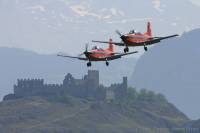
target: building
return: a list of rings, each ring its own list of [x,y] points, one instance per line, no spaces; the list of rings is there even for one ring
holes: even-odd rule
[[[127,77],[123,77],[123,82],[120,84],[113,84],[109,87],[107,89],[107,100],[121,99],[125,97],[126,97],[127,93],[127,88],[128,90],[127,83],[128,85]]]
[[[120,84],[113,84],[109,87],[105,87],[102,85],[100,85],[99,78],[99,71],[95,70],[89,70],[87,75],[86,75],[81,79],[76,79],[69,73],[66,75],[64,79],[62,84],[44,84],[44,79],[18,79],[16,85],[14,85],[14,94],[10,94],[4,97],[4,100],[6,100],[24,97],[35,96],[45,96],[45,97],[65,94],[76,97],[87,99],[99,100],[103,100],[120,99],[126,96],[127,92],[127,77],[123,77],[123,82]]]

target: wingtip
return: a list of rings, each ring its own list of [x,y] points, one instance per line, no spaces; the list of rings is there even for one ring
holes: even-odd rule
[[[181,36],[179,34],[175,34],[175,36]]]
[[[63,53],[57,53],[56,56],[63,57]]]
[[[57,53],[56,56],[61,56],[61,53]]]
[[[99,43],[99,41],[92,40],[91,42],[95,43]]]
[[[131,54],[138,53],[138,51],[134,51],[132,52],[128,52]]]

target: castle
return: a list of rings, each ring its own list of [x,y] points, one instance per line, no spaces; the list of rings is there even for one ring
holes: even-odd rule
[[[4,97],[4,100],[7,100],[19,98],[33,96],[52,96],[65,94],[76,97],[81,98],[90,98],[92,99],[101,101],[102,100],[107,100],[120,99],[127,95],[127,77],[123,77],[123,82],[120,84],[113,84],[109,87],[105,87],[99,83],[99,71],[95,70],[88,70],[88,74],[86,75],[81,79],[76,79],[69,73],[66,75],[64,81],[63,79],[63,84],[44,84],[44,79],[18,79],[16,85],[14,85],[14,94],[10,94]]]

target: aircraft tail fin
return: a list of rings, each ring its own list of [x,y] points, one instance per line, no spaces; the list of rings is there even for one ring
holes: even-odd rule
[[[109,40],[109,46],[108,50],[113,51],[113,45],[111,37]]]
[[[147,25],[147,30],[146,34],[150,36],[152,36],[152,30],[151,23],[149,21]]]

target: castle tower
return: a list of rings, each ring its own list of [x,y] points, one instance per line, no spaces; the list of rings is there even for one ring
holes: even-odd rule
[[[128,90],[128,78],[127,77],[123,77],[123,91],[124,95],[126,95]]]
[[[95,87],[96,89],[99,85],[99,71],[97,70],[88,70],[88,82],[91,87]]]
[[[123,83],[124,89],[127,89],[128,87],[128,81],[127,77],[123,77]]]
[[[65,76],[65,79],[63,81],[63,86],[66,87],[70,85],[74,84],[74,80],[73,76],[69,73]]]

